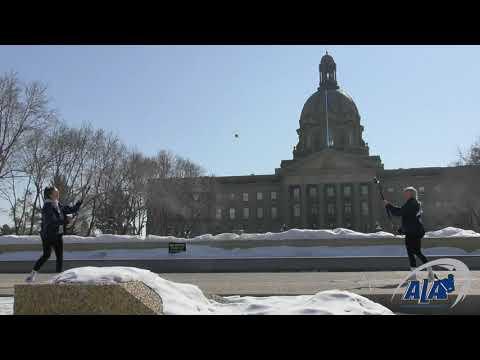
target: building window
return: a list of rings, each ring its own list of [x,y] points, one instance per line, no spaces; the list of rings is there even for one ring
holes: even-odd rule
[[[257,208],[257,217],[258,219],[262,219],[263,217],[263,208]]]
[[[297,205],[294,205],[293,209],[293,213],[294,217],[300,217],[300,213],[301,209],[299,204],[295,204]]]
[[[235,208],[230,208],[229,211],[229,217],[231,220],[235,219]]]
[[[295,201],[299,201],[300,199],[300,189],[299,187],[295,187],[293,190],[293,197]]]
[[[250,208],[247,207],[243,208],[243,217],[244,219],[248,219],[249,217],[249,209]]]
[[[327,206],[327,214],[330,216],[335,216],[335,204],[333,203],[328,203]]]
[[[318,214],[318,207],[316,206],[312,206],[311,211],[311,215],[313,216],[317,216]]]
[[[215,215],[218,220],[222,219],[222,209],[220,208],[216,208],[216,215]]]
[[[257,200],[263,200],[263,192],[257,192],[257,197],[256,195]]]
[[[272,207],[271,210],[271,215],[272,219],[277,219],[278,216],[277,207]]]
[[[277,200],[277,193],[276,191],[272,191],[271,194],[271,200]]]
[[[235,200],[235,193],[230,193],[229,197],[231,201],[232,200]]]
[[[438,207],[436,208],[441,207],[442,203],[440,201],[436,201],[435,204],[435,206]]]
[[[214,194],[216,195],[216,201],[219,202],[222,200],[222,195],[223,194],[219,193]]]
[[[369,214],[369,209],[368,202],[364,201],[362,201],[361,204],[361,212],[363,216],[368,216]]]
[[[317,196],[317,188],[316,186],[313,186],[309,187],[309,196],[312,198],[316,198]]]
[[[420,195],[423,195],[425,191],[425,187],[424,186],[420,186],[418,190]]]
[[[193,197],[194,201],[198,201],[200,197],[200,194],[198,193],[193,193]]]
[[[249,194],[245,192],[242,194],[243,201],[248,202],[249,200]]]
[[[394,192],[394,188],[392,187],[388,187],[387,191],[391,193]]]
[[[361,192],[361,195],[365,196],[368,195],[368,185],[362,184],[360,188]]]
[[[327,189],[327,196],[330,197],[334,197],[335,195],[335,187],[333,186],[328,186]]]
[[[329,138],[329,142],[328,146],[331,147],[335,146],[334,145],[334,137],[333,132],[330,128]]]
[[[350,215],[352,212],[352,204],[350,203],[345,203],[344,206],[344,212],[346,215]]]
[[[351,195],[351,186],[349,185],[345,185],[343,189],[344,191],[344,196],[346,197],[350,197]]]

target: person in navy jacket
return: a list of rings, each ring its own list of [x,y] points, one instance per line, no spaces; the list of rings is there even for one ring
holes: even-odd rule
[[[421,204],[418,200],[417,191],[414,187],[408,187],[404,189],[405,204],[401,207],[397,207],[393,205],[388,201],[384,200],[386,209],[393,215],[401,217],[401,224],[400,233],[405,235],[405,243],[410,265],[412,272],[416,267],[416,261],[415,256],[419,258],[423,263],[427,263],[428,260],[421,250],[421,241],[425,233],[424,227],[421,219],[422,211]],[[431,268],[428,268],[428,277],[433,279],[434,275]]]
[[[63,266],[63,236],[64,230],[69,218],[67,215],[77,213],[83,201],[79,201],[73,206],[62,205],[59,201],[59,192],[57,188],[53,186],[44,188],[44,204],[42,210],[42,215],[40,236],[42,241],[43,253],[41,257],[36,262],[31,273],[25,281],[30,282],[35,281],[36,275],[45,262],[49,259],[53,248],[56,258],[56,273],[62,272]]]

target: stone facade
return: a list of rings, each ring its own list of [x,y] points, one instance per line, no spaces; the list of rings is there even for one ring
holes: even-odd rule
[[[301,112],[297,133],[299,140],[293,151],[293,159],[281,161],[280,167],[271,175],[216,177],[214,186],[192,188],[192,196],[204,199],[202,208],[195,220],[189,222],[188,215],[180,216],[177,211],[169,212],[169,230],[159,228],[160,218],[166,215],[158,210],[166,203],[158,195],[166,182],[151,179],[151,198],[157,198],[157,202],[150,202],[146,233],[162,235],[168,234],[181,235],[184,227],[191,227],[191,235],[238,231],[253,232],[279,232],[283,223],[289,228],[348,228],[359,231],[370,232],[380,228],[391,230],[377,187],[372,180],[377,176],[383,184],[385,196],[398,204],[402,203],[402,189],[407,186],[415,186],[419,191],[419,197],[424,206],[424,222],[428,230],[451,226],[478,230],[480,218],[478,213],[480,197],[478,183],[480,179],[480,166],[420,168],[386,170],[379,156],[370,156],[368,146],[362,138],[363,128],[357,107],[351,96],[338,86],[335,61],[328,53],[320,59],[320,83],[317,91],[308,98]]]

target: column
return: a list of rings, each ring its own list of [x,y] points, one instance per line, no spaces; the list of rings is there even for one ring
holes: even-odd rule
[[[353,194],[352,198],[353,200],[352,207],[352,211],[354,219],[353,224],[356,231],[363,231],[361,221],[360,200],[360,187],[358,183],[354,183],[353,186]]]
[[[301,214],[301,225],[304,229],[308,226],[307,224],[308,216],[307,218],[308,210],[307,206],[308,202],[308,198],[307,189],[306,185],[304,183],[300,184],[300,194]]]
[[[338,227],[342,227],[343,225],[343,207],[341,190],[341,185],[337,183],[336,185],[335,183],[336,206],[336,226]]]
[[[317,185],[318,189],[318,223],[317,223],[320,229],[326,228],[325,227],[325,208],[324,210],[325,203],[324,184],[319,184]]]
[[[280,201],[281,217],[281,221],[282,225],[285,224],[289,227],[290,227],[292,222],[291,215],[290,193],[288,185],[283,185],[280,194]]]

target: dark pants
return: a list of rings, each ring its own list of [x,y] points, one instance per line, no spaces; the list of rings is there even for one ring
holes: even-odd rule
[[[34,266],[33,270],[38,271],[43,265],[50,257],[52,248],[53,248],[55,253],[56,259],[56,272],[58,273],[62,272],[63,266],[63,235],[58,235],[57,239],[53,241],[51,240],[42,240],[43,251],[43,255],[38,259]]]
[[[405,238],[405,243],[408,256],[410,264],[410,267],[416,267],[416,261],[415,256],[416,256],[421,260],[423,264],[428,262],[428,260],[423,254],[421,251],[421,241],[422,237],[414,236],[410,235],[406,235]]]

